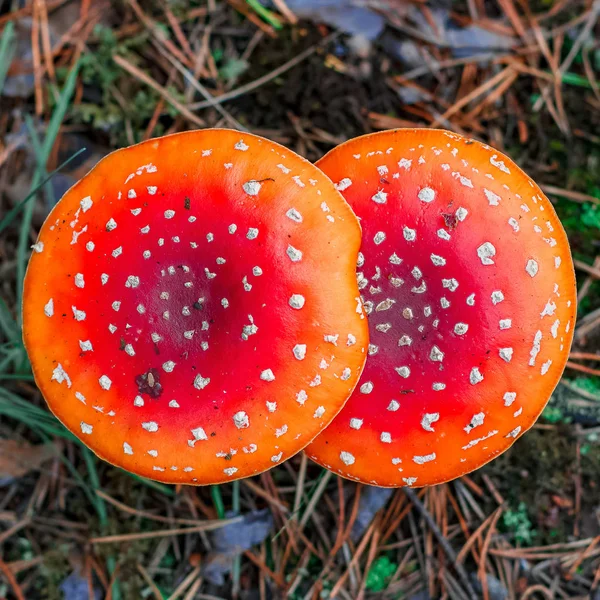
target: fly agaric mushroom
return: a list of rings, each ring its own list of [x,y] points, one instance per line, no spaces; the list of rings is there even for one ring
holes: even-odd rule
[[[370,342],[367,363],[358,386],[338,417],[306,450],[309,458],[346,477],[385,487],[430,485],[448,481],[483,465],[508,448],[539,416],[564,369],[572,339],[576,307],[574,271],[566,236],[552,206],[536,184],[508,158],[492,148],[445,131],[416,129],[376,133],[347,142],[327,154],[317,165],[334,181],[361,220],[363,235],[357,278],[370,324]]]
[[[353,271],[360,244],[360,227],[354,214],[330,181],[313,165],[281,146],[255,136],[227,130],[204,130],[159,138],[110,154],[64,196],[44,223],[26,275],[24,298],[24,337],[37,383],[55,415],[100,457],[127,470],[162,482],[204,484],[231,480],[264,471],[301,450],[339,411],[359,378],[365,360],[368,332]]]

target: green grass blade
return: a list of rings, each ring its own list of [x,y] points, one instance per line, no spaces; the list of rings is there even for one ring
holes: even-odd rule
[[[0,375],[9,371],[15,371],[19,378],[21,375],[20,370],[23,359],[23,349],[17,346],[10,348],[3,346],[0,350],[0,354],[4,355],[0,359]],[[9,368],[12,362],[13,368]]]
[[[61,457],[62,461],[67,467],[74,479],[79,483],[92,505],[94,505],[97,511],[103,532],[105,532],[108,521],[106,506],[103,499],[95,493],[95,490],[100,489],[100,485],[95,466],[95,457],[92,452],[85,448],[83,450],[83,456],[90,476],[91,486],[87,484],[72,463],[64,457]],[[113,600],[121,600],[122,596],[118,579],[114,580],[112,590],[112,596]],[[116,566],[116,562],[113,556],[109,556],[106,560],[108,570],[110,575],[114,573]]]
[[[51,180],[54,175],[64,168],[77,157],[82,153],[86,151],[86,148],[82,148],[79,150],[66,160],[53,171],[43,180],[31,190],[31,192],[20,202],[11,209],[0,221],[0,233],[10,225],[18,214],[23,208],[37,193],[45,184]]]
[[[12,374],[0,374],[0,381],[7,380],[14,380],[23,381],[34,382],[34,379],[32,375]]]
[[[96,468],[95,462],[96,458],[90,450],[86,448],[83,448],[82,453],[88,472],[92,488],[95,492],[101,489],[100,483]],[[108,524],[108,518],[105,504],[103,498],[94,493],[94,503],[103,533],[106,533],[106,529]]]
[[[31,188],[36,188],[43,176],[49,156],[71,101],[75,88],[79,66],[78,62],[72,69],[68,76],[47,127],[45,136],[38,159],[38,165],[33,177]],[[19,239],[17,249],[17,307],[19,314],[22,301],[22,290],[27,260],[27,254],[30,226],[33,213],[34,204],[30,202],[25,205],[23,217],[21,223]]]
[[[16,44],[14,44],[14,23],[10,20],[4,29],[0,42],[0,92],[1,94],[6,78],[6,77],[16,49]]]
[[[56,418],[48,412],[24,400],[17,395],[10,392],[4,388],[0,387],[0,415],[8,417],[25,424],[31,429],[39,435],[53,436],[73,441],[78,441],[74,435],[58,422]]]
[[[232,595],[234,598],[238,597],[240,589],[241,561],[241,555],[237,554],[233,559],[232,572]],[[240,499],[240,481],[238,480],[232,482],[232,509],[235,515],[239,515],[241,510]]]
[[[211,488],[211,494],[214,506],[217,513],[217,518],[221,519],[225,518],[225,509],[220,489],[220,486],[214,484]]]
[[[575,73],[570,72],[566,72],[562,74],[562,82],[569,85],[590,89],[593,87],[591,83],[587,78]]]
[[[278,30],[282,29],[283,26],[279,19],[270,11],[263,6],[258,0],[246,0],[247,4],[266,22],[271,25],[274,29]]]
[[[62,462],[67,468],[73,478],[78,484],[84,492],[90,503],[90,504],[95,505],[97,497],[93,490],[84,479],[75,466],[72,464],[70,460],[63,455],[60,457]]]
[[[36,160],[38,164],[39,174],[45,181],[44,185],[47,204],[52,207],[56,202],[52,186],[49,180],[47,180],[46,162],[44,159],[42,144],[37,132],[34,122],[30,115],[26,114],[24,116],[25,121],[30,137]]]
[[[115,578],[114,583],[113,581],[111,592],[112,592],[111,596],[112,600],[121,600],[122,597],[119,579]],[[112,574],[113,575],[116,568],[116,561],[114,556],[108,556],[106,560],[107,568],[112,578]]]
[[[47,159],[49,156],[71,101],[75,89],[79,67],[79,62],[70,71],[47,128],[46,134],[43,145],[43,152]]]
[[[151,480],[123,470],[124,474],[125,473],[134,479],[147,486],[160,492],[165,495],[172,497],[175,495],[174,489],[173,488],[159,482]]]
[[[5,416],[25,424],[39,435],[43,434],[50,437],[57,437],[78,443],[84,446],[82,442],[68,430],[48,411],[38,407],[10,392],[4,388],[0,387],[0,416]],[[123,471],[134,479],[147,486],[168,496],[174,496],[174,490],[168,486],[125,471]]]
[[[4,300],[0,297],[0,330],[7,339],[14,344],[21,344],[21,335],[20,330]]]

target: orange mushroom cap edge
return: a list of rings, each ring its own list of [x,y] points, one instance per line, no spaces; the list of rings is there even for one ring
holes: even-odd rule
[[[574,270],[566,234],[553,208],[538,186],[510,159],[491,147],[444,130],[409,129],[376,133],[351,140],[329,152],[317,165],[334,181],[359,218],[364,231],[357,276],[370,326],[369,357],[356,390],[332,424],[305,450],[311,459],[345,477],[382,487],[425,486],[448,481],[480,467],[510,447],[536,421],[561,377],[570,350],[576,313],[576,294]]]
[[[341,195],[316,167],[282,146],[253,135],[223,129],[189,132],[163,137],[112,153],[66,193],[43,224],[25,277],[23,310],[24,338],[36,381],[49,406],[61,422],[100,457],[131,472],[166,483],[213,484],[253,475],[277,465],[302,449],[334,418],[355,386],[364,365],[368,335],[353,269],[360,244],[360,225]]]

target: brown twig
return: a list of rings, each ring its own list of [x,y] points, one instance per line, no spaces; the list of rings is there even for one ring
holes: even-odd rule
[[[205,127],[205,122],[194,114],[177,100],[164,88],[138,68],[119,55],[115,54],[113,56],[114,62],[137,79],[152,88],[158,93],[170,104],[175,108],[187,119],[199,127]]]
[[[511,77],[513,73],[512,67],[509,66],[492,77],[469,93],[458,100],[441,116],[435,119],[431,125],[431,127],[437,127],[444,121],[448,119],[476,98],[486,93],[497,85],[501,83],[507,78]]]
[[[242,521],[242,517],[235,517],[235,518],[212,521],[206,521],[204,524],[193,527],[162,530],[127,534],[113,535],[92,538],[88,541],[93,544],[118,543],[137,540],[178,535],[182,535],[210,531],[221,528],[227,525],[231,525]]]
[[[0,545],[4,543],[8,539],[17,532],[31,524],[31,519],[25,518],[16,523],[11,527],[5,531],[0,534]]]
[[[503,512],[503,508],[499,507],[493,514],[491,518],[489,527],[483,543],[481,554],[479,561],[478,576],[482,587],[484,600],[489,600],[489,596],[488,583],[486,571],[486,560],[492,536],[495,530],[498,521]]]
[[[331,591],[330,597],[334,599],[345,583],[349,576],[352,569],[357,565],[359,560],[367,546],[368,543],[375,530],[376,522],[373,522],[366,531],[361,541],[355,551],[343,575],[338,580]]]
[[[574,264],[577,269],[584,271],[591,275],[596,279],[600,279],[600,268],[597,268],[577,259],[574,259]]]
[[[456,558],[457,562],[462,564],[466,558],[469,551],[482,536],[486,528],[490,527],[492,522],[494,518],[495,513],[493,513],[479,526],[467,540],[463,547],[461,549]],[[479,563],[479,558],[473,552],[475,558]]]
[[[166,37],[154,20],[146,15],[136,0],[127,0],[128,4],[132,7],[137,16],[144,25],[152,34],[155,39],[175,56],[183,63],[191,67],[191,61],[184,53],[177,48],[177,46]]]
[[[41,116],[43,112],[43,107],[42,72],[42,68],[40,48],[40,8],[41,0],[34,0],[33,5],[33,16],[31,30],[31,45],[34,79],[35,105],[36,116]]]
[[[600,377],[600,370],[590,368],[571,361],[567,361],[566,367],[576,371],[582,372],[587,374],[595,376]]]
[[[0,571],[1,571],[11,587],[17,599],[18,600],[26,600],[23,592],[11,570],[4,561],[0,558]]]
[[[299,522],[300,530],[302,530],[315,509],[317,504],[323,493],[333,473],[329,471],[324,470],[321,479],[316,487],[308,504]]]
[[[234,99],[251,92],[279,76],[305,60],[313,54],[321,47],[325,46],[340,36],[340,32],[334,32],[326,37],[318,43],[308,48],[292,59],[283,64],[267,74],[249,83],[214,98],[214,103],[222,103]],[[190,105],[189,108],[193,110],[198,110],[213,105],[213,102],[204,101],[196,103]]]
[[[205,522],[194,519],[189,519],[171,518],[158,515],[130,507],[125,504],[120,502],[98,488],[95,493],[104,500],[108,502],[120,510],[127,513],[143,518],[172,525],[177,524],[197,526],[205,524]]]
[[[156,600],[163,600],[162,594],[144,567],[138,561],[137,565],[137,569],[150,588],[151,591]]]
[[[367,578],[373,562],[377,553],[380,536],[380,530],[379,526],[376,526],[372,537],[366,562],[363,571],[363,575],[360,582],[357,596],[357,600],[363,600],[367,581]],[[379,519],[376,519],[377,525],[379,525]]]
[[[561,196],[579,203],[589,202],[595,204],[600,205],[600,200],[597,198],[588,194],[565,189],[547,184],[541,184],[540,186],[543,191],[550,194]]]
[[[437,525],[423,504],[419,499],[416,493],[411,488],[404,488],[404,492],[423,518],[434,534],[438,542],[442,547],[447,557],[452,564],[462,583],[470,599],[471,600],[477,600],[477,596],[470,582],[467,574],[463,566],[457,560],[457,555],[442,534]]]
[[[0,26],[4,25],[8,22],[17,21],[25,17],[32,15],[35,9],[34,3],[29,3],[28,5],[20,9],[14,10],[4,15],[0,16]],[[50,11],[55,9],[68,2],[70,0],[51,0],[47,2],[47,10]]]
[[[594,281],[598,277],[594,277],[594,275],[588,273],[588,275],[578,290],[577,295],[577,303],[579,304],[587,295]],[[592,268],[596,270],[600,273],[600,255],[597,255],[593,261]],[[583,270],[588,266],[586,263],[581,263],[586,265]]]
[[[277,9],[286,19],[290,24],[294,25],[298,22],[298,18],[296,16],[287,5],[284,0],[273,0],[273,3]]]
[[[158,47],[159,52],[180,72],[191,86],[202,94],[210,105],[212,107],[224,117],[232,127],[240,131],[247,131],[249,130],[245,127],[223,108],[200,82],[178,60],[171,56],[161,48]]]
[[[583,352],[571,352],[569,356],[570,359],[581,360],[600,361],[600,354]]]
[[[195,58],[195,54],[183,32],[179,23],[175,16],[167,4],[164,4],[162,8],[180,46],[185,53],[192,65]]]

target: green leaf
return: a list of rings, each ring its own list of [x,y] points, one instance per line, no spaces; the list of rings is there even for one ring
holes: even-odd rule
[[[366,587],[367,590],[375,592],[381,592],[385,590],[391,578],[399,565],[390,561],[389,557],[384,555],[377,558],[372,565],[367,576]]]
[[[598,396],[600,397],[600,378],[580,377],[572,381],[572,385],[582,390]]]
[[[582,215],[581,220],[583,224],[590,227],[594,227],[600,229],[600,206],[587,203],[582,205]]]
[[[502,521],[504,528],[514,534],[515,539],[519,544],[526,545],[531,545],[536,533],[528,516],[527,506],[524,502],[520,502],[516,510],[509,509],[503,514]]]
[[[219,77],[229,83],[230,83],[236,80],[248,69],[249,65],[247,61],[235,58],[229,58],[219,70]]]
[[[561,409],[553,406],[547,405],[544,409],[542,413],[542,417],[549,423],[554,424],[561,422],[565,422],[569,421],[565,417]]]

